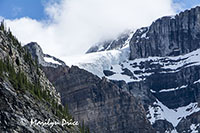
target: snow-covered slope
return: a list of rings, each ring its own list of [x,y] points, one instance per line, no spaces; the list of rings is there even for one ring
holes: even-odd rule
[[[133,32],[132,31],[129,35],[129,36],[123,45],[124,46],[120,49],[117,49],[105,51],[90,53],[84,55],[71,57],[66,57],[62,58],[68,66],[75,65],[92,73],[100,77],[101,77],[105,76],[103,72],[105,70],[106,70],[110,69],[113,65],[117,65],[120,63],[128,60],[130,54],[129,43],[131,38],[133,34]]]
[[[152,124],[154,124],[156,120],[166,120],[171,123],[172,123],[172,124],[175,128],[181,120],[183,118],[185,118],[190,115],[194,113],[195,112],[196,112],[200,111],[200,107],[198,107],[198,103],[194,102],[196,103],[190,103],[189,105],[181,107],[174,109],[170,109],[159,101],[158,99],[156,102],[154,102],[152,106],[149,106],[149,112],[147,112],[147,117],[151,123]]]
[[[129,55],[129,47],[127,46],[120,50],[117,50],[105,51],[99,52],[86,54],[81,56],[71,57],[63,58],[68,66],[75,65],[88,71],[100,77],[101,77],[105,76],[103,72],[103,70],[105,70],[110,69],[112,65],[118,64],[122,61],[127,60]]]
[[[129,60],[129,55],[130,51],[129,49],[129,45],[130,37],[126,42],[125,46],[119,50],[113,50],[91,53],[80,56],[75,57],[63,58],[67,65],[72,66],[70,65],[75,65],[88,71],[100,77],[104,76],[112,80],[123,80],[127,82],[133,82],[138,81],[145,80],[145,78],[156,72],[156,71],[162,73],[172,73],[176,72],[180,70],[184,67],[184,68],[189,67],[195,65],[200,65],[200,49],[197,50],[187,54],[178,56],[170,57],[155,57],[141,58],[133,60]],[[107,75],[105,74],[105,71],[108,71],[113,74]]]
[[[184,68],[196,65],[200,65],[200,49],[197,50],[185,55],[183,55],[172,57],[153,57],[143,58],[132,60],[130,62],[130,60],[122,62],[120,62],[120,64],[111,65],[113,66],[109,69],[106,69],[113,72],[114,74],[110,76],[107,76],[108,79],[117,80],[124,80],[128,83],[129,82],[145,80],[145,78],[156,72],[163,73],[173,73],[178,71]],[[129,71],[129,74],[124,73],[125,71]]]

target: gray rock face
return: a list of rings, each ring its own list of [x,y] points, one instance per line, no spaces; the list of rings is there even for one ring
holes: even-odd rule
[[[105,78],[101,79],[88,72],[77,67],[72,66],[72,68],[64,67],[53,68],[51,67],[45,67],[43,68],[47,76],[61,94],[63,104],[68,104],[70,111],[76,119],[80,121],[84,121],[89,127],[92,132],[117,133],[127,132],[144,133],[153,133],[154,131],[146,118],[145,111],[142,105],[137,102],[139,101],[135,99],[135,97],[125,91],[122,91],[119,87],[112,83],[108,81]]]
[[[23,47],[25,48],[29,51],[33,58],[38,60],[38,63],[42,65],[42,66],[46,66],[57,67],[59,65],[61,65],[66,66],[64,62],[61,60],[53,56],[47,55],[49,54],[44,54],[42,49],[36,42],[33,42],[29,43]],[[56,62],[58,63],[49,62],[45,61],[44,57],[45,59],[45,56],[47,58],[49,58],[55,62]]]
[[[31,42],[31,43],[26,44],[28,45],[23,46],[27,49],[34,59],[38,59],[38,61],[41,65],[42,62],[44,62],[43,56],[44,58],[44,56],[42,48],[35,42]]]
[[[195,102],[200,102],[199,83],[195,82],[196,81],[200,79],[200,66],[191,66],[193,67],[183,68],[182,69],[182,70],[178,72],[172,73],[156,73],[148,77],[146,81],[150,89],[154,91],[153,95],[169,108],[176,108],[188,105],[189,104]],[[173,88],[177,90],[174,91],[171,91],[169,90]],[[162,91],[164,89],[167,91]]]
[[[47,78],[42,70],[38,67],[27,53],[27,51],[23,48],[21,46],[15,38],[5,31],[0,30],[0,55],[1,63],[0,86],[0,133],[32,133],[39,132],[43,133],[56,132],[62,132],[66,133],[73,132],[81,132],[77,126],[73,126],[72,128],[64,127],[60,125],[57,125],[51,128],[48,126],[43,126],[31,125],[31,119],[38,120],[42,122],[47,122],[47,118],[51,120],[51,122],[56,122],[60,120],[56,115],[55,111],[49,101],[45,100],[39,96],[39,91],[37,97],[35,91],[40,89],[40,92],[44,91],[49,92],[49,98],[59,105],[60,101],[60,97],[53,86]],[[40,85],[39,89],[36,89],[35,84],[36,79]],[[5,70],[5,67],[2,68],[3,64],[3,61],[5,66],[6,63],[7,70]]]
[[[152,56],[174,56],[188,53],[197,49],[200,48],[200,7],[196,7],[196,8],[182,12],[174,17],[164,17],[159,19],[152,23],[151,27],[142,28],[136,31],[136,32],[131,40],[130,45],[131,52],[130,59],[140,58]]]
[[[107,70],[102,71],[104,72],[104,75],[109,76],[114,75],[112,74],[116,74],[114,72]]]
[[[50,105],[46,102],[42,102],[34,97],[29,93],[18,93],[12,86],[8,81],[2,81],[2,79],[1,78],[0,85],[0,96],[1,94],[0,101],[1,104],[0,109],[0,131],[3,132],[11,132],[22,133],[20,132],[29,133],[33,133],[38,132],[43,133],[52,132],[61,132],[66,133],[75,132],[79,132],[79,128],[74,128],[70,129],[70,128],[63,127],[60,125],[53,126],[51,129],[49,126],[41,126],[31,125],[31,119],[36,120],[36,119],[43,122],[48,121],[46,120],[50,118],[51,122],[60,122],[58,117],[56,117],[52,110],[51,110],[46,107]]]
[[[117,66],[118,69],[113,69],[113,73],[121,72],[121,70],[127,69],[134,75],[129,75],[130,79],[134,76],[137,77],[135,82],[133,78],[133,82],[117,81],[111,81],[122,89],[130,93],[138,99],[141,100],[144,107],[147,113],[147,118],[151,121],[152,125],[156,131],[162,132],[175,130],[181,133],[189,129],[194,132],[199,130],[198,120],[191,122],[186,122],[197,118],[191,118],[195,116],[190,114],[198,114],[199,110],[200,96],[200,92],[199,88],[200,82],[200,75],[199,56],[200,50],[195,51],[190,53],[183,56],[173,57],[163,57],[136,59],[137,60],[127,61]],[[195,130],[190,129],[190,126],[194,127],[195,125]],[[178,126],[173,121],[179,123]],[[110,78],[109,74],[105,77]],[[160,101],[159,105],[157,101]],[[151,116],[148,116],[150,112]],[[121,69],[119,71],[120,65]],[[118,80],[123,80],[122,78],[120,79]],[[111,78],[112,79],[113,74]]]
[[[187,117],[186,119],[182,119],[178,125],[177,127],[177,131],[181,133],[182,132],[187,132],[185,133],[190,132],[191,132],[195,130],[196,132],[200,132],[200,123],[199,125],[200,121],[200,112],[197,112]]]

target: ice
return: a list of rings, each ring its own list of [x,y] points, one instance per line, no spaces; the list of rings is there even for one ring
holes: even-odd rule
[[[104,76],[103,70],[109,70],[113,65],[117,65],[124,61],[128,60],[130,52],[129,46],[129,42],[133,34],[134,33],[131,33],[129,38],[125,42],[124,47],[118,50],[101,51],[101,52],[90,53],[83,55],[70,57],[66,57],[60,58],[65,61],[66,65],[70,66],[74,65],[86,70],[100,77],[100,78]]]

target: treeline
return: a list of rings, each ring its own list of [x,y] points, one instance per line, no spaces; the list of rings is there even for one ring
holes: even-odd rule
[[[40,100],[43,100],[49,103],[54,111],[52,112],[60,118],[63,118],[72,119],[72,116],[69,114],[68,109],[67,107],[64,108],[63,106],[58,104],[58,102],[53,99],[51,95],[49,90],[42,90],[38,77],[32,84],[28,79],[27,77],[19,68],[18,72],[15,71],[13,63],[9,60],[8,56],[4,61],[2,60],[0,60],[0,77],[4,79],[7,78],[9,78],[8,79],[14,88],[15,89],[21,92],[25,92],[26,91],[30,92],[33,96]]]
[[[43,100],[48,103],[49,103],[50,107],[51,108],[53,113],[61,119],[63,119],[63,118],[69,121],[72,120],[74,121],[74,119],[70,114],[68,110],[68,106],[67,105],[63,106],[56,101],[54,100],[56,99],[51,97],[50,91],[46,90],[42,90],[38,77],[32,84],[28,79],[27,77],[19,68],[19,71],[17,72],[15,71],[13,63],[9,60],[8,56],[5,60],[0,60],[0,78],[4,79],[7,78],[14,88],[15,89],[21,92],[25,92],[26,91],[30,92],[33,96],[39,100]],[[79,127],[81,133],[89,133],[89,128],[85,126],[84,121]]]

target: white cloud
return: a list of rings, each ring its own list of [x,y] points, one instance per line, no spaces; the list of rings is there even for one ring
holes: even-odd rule
[[[47,5],[45,10],[48,15],[50,19],[43,21],[38,21],[28,18],[24,18],[13,20],[7,20],[6,22],[7,24],[22,43],[27,43],[31,41],[35,41],[39,43],[43,49],[45,53],[47,53],[58,57],[65,56],[73,55],[82,54],[92,45],[98,41],[103,39],[112,38],[116,36],[121,32],[127,29],[134,28],[138,28],[144,26],[150,25],[152,21],[162,16],[174,14],[174,12],[171,0],[62,0],[59,4],[53,3]]]

